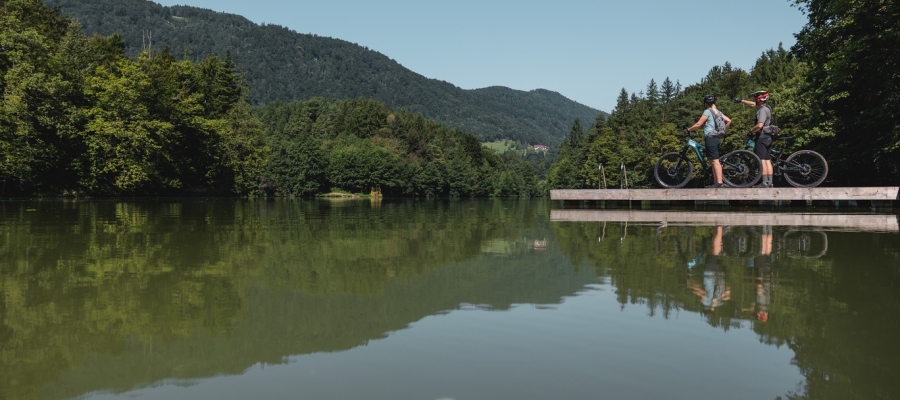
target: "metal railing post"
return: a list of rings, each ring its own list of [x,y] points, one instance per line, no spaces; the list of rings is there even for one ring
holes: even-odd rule
[[[602,177],[602,187],[598,188],[601,189],[605,189],[607,188],[607,184],[605,174],[605,172],[603,168],[603,164],[601,163],[600,162],[599,167],[600,174]]]

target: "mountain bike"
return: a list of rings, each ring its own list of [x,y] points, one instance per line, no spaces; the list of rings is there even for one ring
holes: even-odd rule
[[[791,186],[805,188],[819,186],[825,179],[828,172],[828,166],[824,156],[812,150],[799,150],[784,158],[786,148],[792,144],[795,138],[791,136],[774,137],[770,153],[773,169],[773,175],[783,177]],[[755,148],[755,141],[748,132],[747,148],[751,149]],[[781,140],[781,147],[776,149],[776,144]],[[756,184],[755,180],[750,185]]]
[[[682,188],[691,180],[693,173],[693,164],[688,158],[691,149],[695,153],[708,176],[712,176],[711,166],[707,161],[704,154],[705,146],[693,140],[689,134],[685,134],[686,142],[681,151],[666,153],[659,158],[654,167],[654,175],[657,182],[664,188]],[[726,154],[719,159],[723,170],[723,181],[727,186],[741,188],[748,187],[756,183],[761,176],[760,160],[753,152],[741,149]]]

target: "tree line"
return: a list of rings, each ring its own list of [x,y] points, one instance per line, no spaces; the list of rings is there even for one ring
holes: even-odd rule
[[[174,195],[276,195],[309,196],[338,189],[361,193],[376,189],[393,196],[541,196],[550,188],[588,188],[600,186],[599,164],[606,166],[608,186],[619,186],[618,166],[626,166],[631,187],[654,187],[651,169],[658,156],[681,146],[680,131],[697,120],[704,94],[718,94],[720,108],[734,120],[732,132],[740,133],[752,125],[754,109],[729,102],[758,89],[768,89],[782,133],[798,137],[797,145],[824,153],[832,168],[826,185],[894,185],[900,178],[900,133],[894,100],[900,87],[900,71],[894,62],[898,46],[892,46],[899,8],[892,3],[868,2],[831,7],[838,2],[800,1],[796,4],[811,18],[791,51],[779,46],[763,53],[749,72],[726,64],[713,67],[699,83],[684,86],[667,78],[660,83],[652,79],[640,93],[620,92],[613,113],[575,119],[565,140],[546,155],[494,154],[481,148],[478,138],[462,128],[449,128],[412,110],[392,108],[388,103],[371,99],[339,100],[315,98],[297,102],[273,101],[264,106],[251,106],[251,87],[227,50],[222,57],[211,55],[196,60],[187,48],[180,57],[165,47],[128,56],[127,42],[119,35],[85,37],[79,24],[37,0],[3,0],[0,16],[0,96],[0,196],[60,195],[121,196]],[[744,146],[744,135],[734,134],[725,139],[725,151]],[[538,109],[552,104],[553,92],[536,91]],[[491,97],[504,98],[501,87],[482,90]],[[880,33],[865,31],[866,26],[880,26]]]
[[[320,98],[292,103],[275,102],[253,109],[248,100],[249,87],[227,52],[224,58],[212,55],[198,61],[173,55],[167,48],[145,51],[132,58],[125,54],[125,43],[120,35],[86,37],[77,23],[37,0],[5,0],[0,15],[0,80],[3,104],[0,110],[0,180],[2,196],[35,195],[145,196],[150,195],[275,195],[310,196],[338,189],[354,192],[380,191],[396,196],[534,196],[544,191],[535,178],[534,168],[515,154],[497,155],[483,148],[475,135],[425,119],[421,114],[391,109],[377,100],[329,100]]]
[[[483,146],[475,136],[456,128],[452,129],[417,114],[393,110],[374,100],[330,100],[318,98],[302,102],[275,102],[258,109],[256,114],[264,125],[271,150],[262,180],[262,188],[266,194],[285,196],[310,196],[337,188],[357,193],[375,190],[390,196],[449,197],[471,196],[488,197],[528,197],[538,195],[546,191],[536,177],[534,167],[513,151],[498,155]]]
[[[179,60],[166,50],[142,54],[135,58],[125,57],[124,43],[119,35],[85,37],[77,24],[37,0],[10,0],[2,2],[0,14],[0,92],[3,96],[0,111],[0,180],[3,195],[158,195],[182,193],[198,190],[216,193],[250,193],[256,185],[255,179],[262,171],[266,147],[259,126],[254,125],[250,106],[246,100],[246,87],[229,59],[210,56],[198,62]]]

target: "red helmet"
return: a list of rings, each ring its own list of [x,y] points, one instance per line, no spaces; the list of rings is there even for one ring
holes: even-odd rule
[[[756,314],[758,319],[763,322],[767,322],[768,318],[768,313],[765,311],[761,311]]]
[[[762,101],[764,102],[768,100],[769,96],[768,92],[766,91],[758,91],[751,94],[750,97],[754,98],[757,101]]]

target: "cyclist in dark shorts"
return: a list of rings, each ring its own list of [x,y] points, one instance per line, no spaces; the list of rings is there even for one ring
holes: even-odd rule
[[[754,187],[759,188],[769,188],[773,187],[772,179],[773,175],[773,168],[770,157],[770,150],[773,139],[771,136],[762,132],[763,127],[771,125],[772,119],[772,110],[767,103],[769,96],[768,91],[757,91],[750,95],[755,101],[735,99],[735,102],[753,106],[757,108],[756,119],[756,123],[751,129],[751,133],[756,134],[754,152],[761,159],[762,175],[762,182]]]
[[[714,181],[714,183],[707,188],[721,188],[726,187],[723,183],[723,176],[722,167],[719,158],[719,147],[721,143],[721,138],[708,135],[716,130],[714,118],[717,114],[721,114],[726,124],[726,129],[730,126],[731,120],[717,109],[715,103],[717,99],[715,95],[710,94],[704,97],[703,101],[705,109],[698,121],[692,126],[686,129],[687,133],[703,127],[705,143],[704,142],[706,154],[711,163]]]

